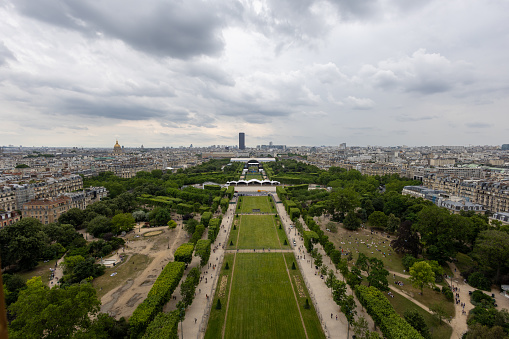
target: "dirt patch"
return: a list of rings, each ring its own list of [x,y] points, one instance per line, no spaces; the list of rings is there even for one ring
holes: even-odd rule
[[[154,284],[155,280],[146,280],[139,285],[141,286],[150,286]]]
[[[151,231],[144,233],[143,234],[144,237],[150,237],[159,235],[163,233],[163,231],[162,230],[159,230],[155,231]]]
[[[140,293],[136,293],[126,302],[126,306],[131,307],[132,307],[142,298],[142,294]]]
[[[119,288],[111,295],[111,299],[109,302],[105,303],[101,306],[101,312],[104,313],[108,313],[116,302],[117,302],[121,295],[133,285],[134,281],[133,279],[130,279],[126,281],[126,282],[123,286]]]

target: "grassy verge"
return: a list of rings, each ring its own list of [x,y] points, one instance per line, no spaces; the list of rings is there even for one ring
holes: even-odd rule
[[[235,249],[237,248],[237,244],[239,231],[240,221],[240,217],[235,217],[230,232],[229,238],[227,242],[227,246],[226,249]],[[232,244],[234,245],[229,245]]]
[[[228,300],[228,293],[230,288],[231,280],[231,274],[233,267],[233,262],[234,254],[226,254],[224,258],[223,265],[221,269],[220,276],[217,287],[215,296],[214,297],[210,314],[207,330],[205,334],[205,339],[210,339],[221,338],[224,321],[226,314],[226,307]],[[222,306],[220,310],[216,310],[217,300],[220,299]],[[225,275],[226,285],[221,289],[221,281]],[[225,271],[224,267],[228,261],[229,269]]]
[[[307,289],[301,273],[297,264],[295,270],[292,270],[292,263],[297,262],[294,253],[284,253],[286,260],[288,270],[292,279],[292,284],[296,293],[300,310],[306,327],[307,333],[309,338],[325,338],[323,331]],[[310,307],[308,310],[304,307],[306,298],[309,302]]]
[[[142,254],[133,254],[123,263],[114,267],[105,269],[105,274],[93,280],[93,285],[96,289],[99,299],[113,289],[119,287],[124,284],[127,280],[135,278],[139,274],[150,264],[153,258]],[[112,276],[110,275],[115,272],[118,274]]]
[[[416,305],[411,301],[396,293],[394,293],[394,298],[389,297],[385,292],[386,296],[395,310],[399,315],[403,317],[405,311],[414,309],[418,311],[424,318],[427,325],[430,330],[433,339],[447,339],[451,338],[452,333],[452,329],[449,324],[443,323],[440,325],[438,324],[438,320],[432,315],[420,307]]]

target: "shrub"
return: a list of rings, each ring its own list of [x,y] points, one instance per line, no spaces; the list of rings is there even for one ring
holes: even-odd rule
[[[292,264],[292,270],[296,270],[296,266],[294,261]]]
[[[182,262],[188,264],[192,261],[192,256],[194,249],[194,244],[190,243],[185,243],[180,246],[177,249],[174,254],[174,260],[180,262]]]
[[[310,309],[310,307],[308,299],[306,297],[304,308],[306,309]]]
[[[227,261],[225,265],[225,270],[228,270],[229,269],[229,265]]]
[[[482,290],[489,291],[491,290],[491,280],[489,279],[484,275],[480,272],[477,272],[470,274],[468,278],[468,282],[471,286]]]
[[[494,304],[494,300],[491,296],[487,295],[481,291],[480,290],[476,290],[472,293],[471,298],[472,304],[476,305],[481,305],[483,304],[488,305],[492,305]]]
[[[220,299],[218,299],[216,305],[216,310],[221,310],[221,303]]]

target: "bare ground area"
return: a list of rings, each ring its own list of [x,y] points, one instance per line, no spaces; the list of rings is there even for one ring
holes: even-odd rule
[[[182,227],[182,223],[180,220],[177,227],[171,230],[166,227],[143,229],[136,227],[134,232],[125,237],[126,245],[125,254],[129,257],[126,261],[116,267],[120,268],[124,265],[135,265],[135,262],[130,260],[136,254],[147,256],[151,259],[139,268],[137,263],[134,272],[121,286],[116,286],[102,296],[101,301],[101,312],[107,313],[118,319],[122,317],[128,318],[136,308],[147,296],[149,291],[162,269],[168,262],[173,260],[173,254],[178,246],[186,242],[189,238],[186,231]],[[152,232],[158,230],[162,230],[161,234],[149,237],[143,237],[144,233]],[[108,279],[111,275],[106,275],[104,279]]]

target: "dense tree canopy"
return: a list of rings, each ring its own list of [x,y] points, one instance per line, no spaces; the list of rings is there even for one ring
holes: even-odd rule
[[[10,306],[9,310],[15,317],[9,328],[9,337],[15,339],[46,338],[68,338],[79,329],[87,328],[91,325],[90,315],[96,314],[99,310],[100,302],[97,298],[95,290],[89,283],[72,285],[66,288],[49,288],[42,281],[40,277],[35,277],[27,281],[27,288],[20,292],[17,301]]]

